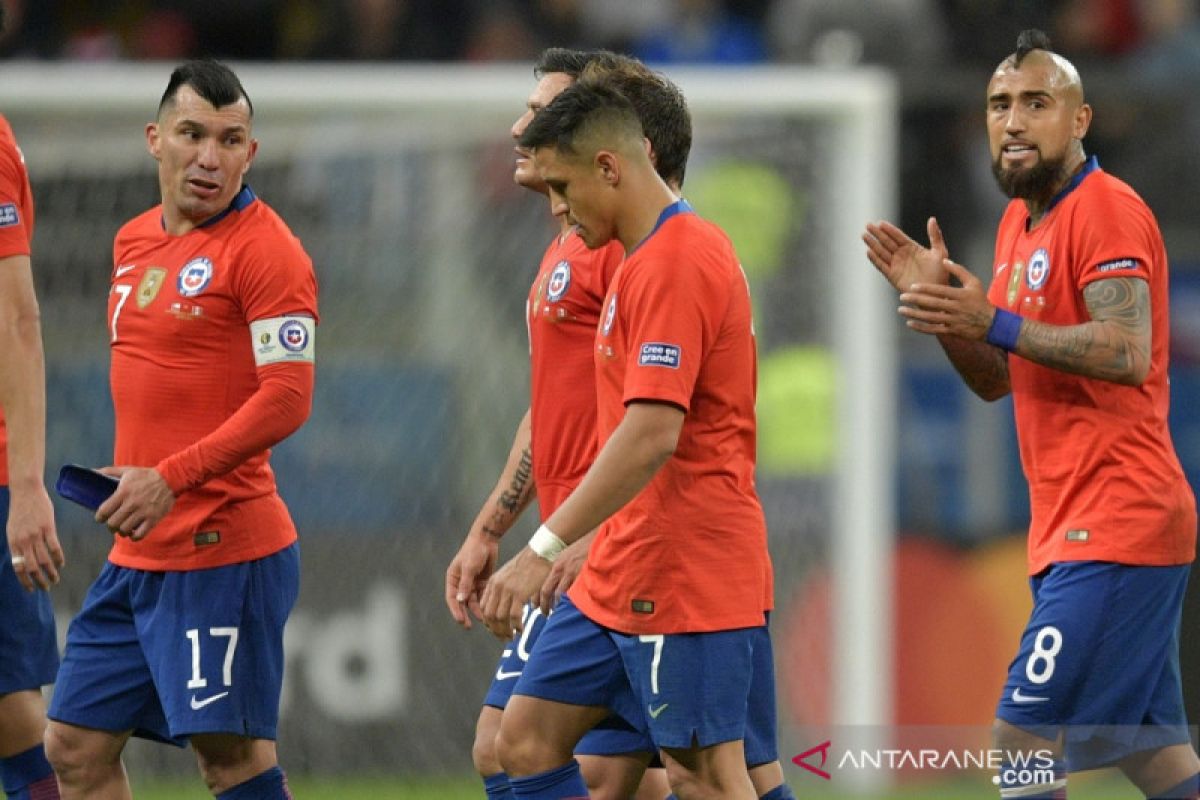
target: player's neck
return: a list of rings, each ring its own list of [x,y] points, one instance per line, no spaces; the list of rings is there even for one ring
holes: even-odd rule
[[[616,234],[628,254],[652,233],[664,209],[679,199],[655,173],[652,180],[645,180],[639,185],[630,189],[628,201],[623,204],[621,217],[617,221]]]
[[[1044,217],[1060,194],[1067,188],[1084,167],[1087,161],[1086,156],[1080,148],[1075,152],[1062,170],[1061,177],[1047,192],[1036,198],[1028,198],[1024,200],[1029,218],[1027,226],[1031,229],[1037,225]]]
[[[567,214],[557,215],[556,219],[559,223],[559,229],[558,238],[561,244],[571,233],[575,226],[570,220]]]

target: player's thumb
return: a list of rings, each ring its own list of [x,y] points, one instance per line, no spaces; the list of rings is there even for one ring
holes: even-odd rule
[[[948,257],[948,252],[945,243],[942,231],[936,217],[930,216],[927,222],[927,230],[931,248],[940,253],[943,258]]]

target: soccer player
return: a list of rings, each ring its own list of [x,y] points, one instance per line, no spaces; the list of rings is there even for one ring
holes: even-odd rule
[[[1054,771],[1001,769],[1002,797],[1065,798],[1066,772],[1116,764],[1148,798],[1196,798],[1200,792],[1200,763],[1189,742],[1181,691],[1178,652],[1182,599],[1195,547],[1197,518],[1194,498],[1175,454],[1168,430],[1168,260],[1155,217],[1133,190],[1086,156],[1082,142],[1092,118],[1077,71],[1039,31],[1026,31],[992,75],[987,90],[987,125],[995,178],[1011,201],[999,225],[990,289],[949,257],[936,220],[928,221],[929,248],[923,247],[888,222],[868,225],[864,238],[869,259],[898,291],[908,327],[937,337],[967,386],[987,401],[1012,393],[1023,468],[1030,487],[1029,569],[1034,607],[1001,697],[994,729],[996,747],[1006,752],[1045,751],[1055,756]]]
[[[131,734],[193,748],[206,785],[221,800],[290,797],[274,745],[283,667],[283,628],[298,592],[299,560],[294,523],[277,493],[268,450],[298,428],[309,415],[313,385],[317,287],[311,261],[283,221],[242,182],[256,155],[251,101],[234,72],[215,61],[192,61],[174,69],[153,122],[146,125],[147,148],[157,162],[162,204],[134,218],[116,234],[107,330],[112,352],[110,377],[116,421],[114,465],[104,470],[121,478],[116,490],[95,515],[116,534],[109,558],[71,625],[49,713],[47,751],[65,798],[128,798],[130,791],[120,756]]]
[[[506,465],[447,570],[446,603],[457,621],[470,628],[469,606],[478,607],[478,595],[496,563],[499,541],[536,495],[543,518],[553,512],[577,484],[595,456],[595,394],[591,350],[605,292],[624,254],[618,242],[590,251],[563,214],[559,217],[561,230],[546,250],[529,294],[527,313],[532,371],[531,406],[518,429]],[[681,92],[634,60],[608,52],[550,48],[542,53],[533,71],[538,82],[526,103],[527,109],[512,126],[511,135],[517,140],[535,114],[592,65],[605,70],[630,70],[643,87],[641,105],[660,173],[677,187],[681,184],[691,141],[691,121]],[[642,782],[639,798],[661,800],[669,791],[663,770],[644,770],[654,748],[648,737],[615,717],[585,737],[576,752],[593,798],[629,798]],[[539,606],[530,605],[522,632],[507,645],[481,708],[471,755],[491,800],[512,797],[507,778],[496,756],[496,739],[505,705],[547,618]],[[555,575],[546,582],[544,607],[574,580],[587,554],[588,535],[555,563]],[[527,151],[517,147],[514,182],[543,195],[547,192]]]
[[[0,519],[6,519],[6,534],[0,554],[0,604],[5,616],[0,628],[0,784],[10,800],[58,798],[57,785],[42,745],[46,722],[41,686],[52,683],[59,664],[54,615],[46,589],[58,581],[64,555],[57,538],[52,505],[44,485],[45,447],[45,377],[39,313],[31,272],[31,243],[34,221],[34,203],[24,161],[8,121],[0,115]],[[4,24],[4,6],[0,3],[0,32]]]
[[[519,143],[533,152],[537,168],[558,207],[567,211],[589,248],[618,239],[627,255],[609,288],[593,351],[597,386],[597,457],[577,487],[546,520],[523,551],[490,578],[479,605],[489,628],[500,636],[520,627],[524,601],[538,592],[561,550],[601,524],[581,574],[548,621],[502,719],[498,751],[517,798],[579,797],[586,791],[571,753],[582,734],[613,712],[647,725],[678,797],[755,798],[755,790],[746,773],[743,747],[755,649],[767,641],[764,610],[770,608],[771,572],[762,513],[753,485],[755,357],[748,286],[729,241],[716,227],[698,218],[655,172],[636,111],[620,92],[601,83],[581,81],[565,90],[533,119]]]

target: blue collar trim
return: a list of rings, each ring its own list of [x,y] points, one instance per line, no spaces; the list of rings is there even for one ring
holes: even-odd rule
[[[1056,196],[1051,200],[1042,216],[1044,217],[1062,200],[1071,192],[1078,187],[1089,174],[1099,169],[1099,165],[1097,156],[1093,155],[1086,160],[1083,166],[1080,170]]]
[[[662,211],[653,228],[642,241],[638,243],[634,250],[638,249],[642,244],[650,238],[672,217],[682,213],[694,213],[694,210],[686,200],[681,198],[668,206]]]
[[[228,207],[216,215],[197,226],[197,228],[206,228],[217,224],[232,212],[236,211],[240,212],[253,203],[257,198],[252,188],[248,185],[243,185]],[[160,219],[160,223],[165,230],[165,221]]]

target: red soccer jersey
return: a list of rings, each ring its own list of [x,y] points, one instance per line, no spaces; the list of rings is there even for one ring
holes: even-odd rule
[[[10,125],[4,117],[0,116],[0,258],[30,254],[34,220],[34,208],[32,194],[23,156],[17,144]],[[7,438],[3,414],[0,408],[0,485],[8,485]]]
[[[1197,521],[1194,498],[1175,453],[1168,429],[1168,263],[1162,238],[1152,212],[1128,185],[1100,170],[1093,158],[1034,229],[1026,231],[1028,215],[1021,200],[1009,204],[998,231],[993,279],[988,295],[992,303],[1029,319],[1060,326],[1076,325],[1091,320],[1082,293],[1087,284],[1109,278],[1145,279],[1150,288],[1152,347],[1150,370],[1142,386],[1132,387],[1046,368],[1011,353],[1008,359],[1021,459],[1030,490],[1032,516],[1028,544],[1030,575],[1055,562],[1091,560],[1140,565],[1178,565],[1193,561]]]
[[[581,611],[601,625],[629,634],[703,632],[760,626],[772,604],[772,577],[764,518],[754,485],[756,356],[748,286],[729,239],[715,226],[699,218],[682,201],[667,208],[654,231],[628,257],[615,276],[605,302],[605,315],[596,336],[595,357],[598,404],[598,441],[605,442],[623,418],[627,403],[638,401],[671,403],[686,412],[676,451],[638,496],[607,521],[592,545],[585,567],[569,594]]]
[[[625,253],[617,240],[597,250],[589,250],[574,230],[555,239],[546,251],[526,303],[531,355],[531,442],[533,469],[541,519],[547,519],[583,478],[596,455],[596,395],[592,347],[606,291]]]
[[[316,283],[311,261],[284,222],[247,187],[243,189],[225,214],[181,236],[169,236],[163,229],[159,206],[127,222],[116,237],[108,316],[112,355],[110,376],[116,421],[114,464],[150,466],[198,441],[224,423],[259,388],[250,323],[291,314],[316,318]],[[109,559],[117,565],[148,570],[195,570],[256,559],[278,551],[297,539],[294,525],[279,495],[268,461],[269,451],[260,452],[229,472],[181,493],[167,516],[140,543],[117,537]]]

